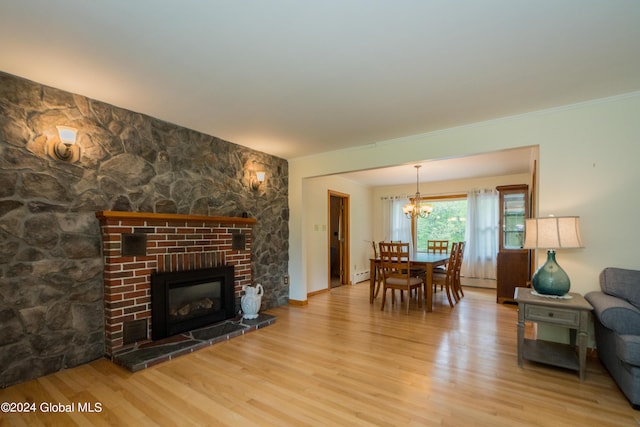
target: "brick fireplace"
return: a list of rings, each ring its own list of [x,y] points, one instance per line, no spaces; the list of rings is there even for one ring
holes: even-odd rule
[[[108,357],[142,342],[149,340],[152,335],[151,296],[151,273],[158,272],[185,271],[227,265],[234,266],[234,290],[235,310],[237,314],[242,286],[252,284],[251,256],[253,227],[256,222],[255,218],[224,217],[128,212],[102,211],[95,214],[100,221],[104,262],[105,353]]]

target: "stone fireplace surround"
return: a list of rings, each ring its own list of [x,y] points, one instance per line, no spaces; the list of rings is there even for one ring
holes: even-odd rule
[[[151,273],[155,271],[178,271],[226,264],[234,266],[234,288],[236,312],[238,312],[242,286],[252,284],[251,256],[253,227],[256,222],[255,218],[225,217],[109,211],[100,211],[95,214],[100,222],[104,263],[105,351],[107,357],[112,358],[116,353],[126,350],[150,339],[153,326],[151,322]],[[123,330],[127,322],[146,321],[146,334],[143,340],[125,344],[123,340]],[[123,241],[133,236],[135,241],[143,241],[143,249],[136,248],[133,255],[128,255],[131,251],[123,247]]]
[[[263,285],[265,292],[261,302],[264,310],[289,304],[289,285],[283,279],[288,272],[289,252],[288,161],[283,159],[142,114],[5,73],[0,72],[0,148],[2,165],[0,169],[0,315],[2,322],[0,335],[0,388],[23,382],[61,370],[85,364],[105,356],[104,305],[104,263],[99,222],[96,218],[96,211],[149,212],[192,215],[240,217],[245,213],[257,221],[252,231],[252,280]],[[56,134],[54,126],[62,124],[78,127],[78,143],[82,154],[79,162],[73,164],[53,160],[45,155],[46,142]],[[266,180],[257,191],[251,188],[251,173],[257,167],[268,172]]]

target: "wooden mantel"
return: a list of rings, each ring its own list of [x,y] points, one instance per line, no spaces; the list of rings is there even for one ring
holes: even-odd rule
[[[209,223],[230,224],[252,224],[256,223],[256,218],[230,217],[216,216],[194,215],[162,213],[136,212],[115,211],[96,211],[96,216],[100,221],[104,221],[112,219],[120,220],[124,219],[143,220],[167,220],[190,221],[200,221]]]

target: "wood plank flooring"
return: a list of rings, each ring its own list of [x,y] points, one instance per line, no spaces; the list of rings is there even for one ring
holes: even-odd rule
[[[631,426],[640,424],[640,411],[634,411],[597,359],[589,359],[586,381],[580,382],[575,372],[526,362],[522,369],[516,365],[516,306],[495,304],[495,290],[465,288],[465,298],[451,310],[442,292],[436,293],[433,313],[420,312],[414,303],[408,316],[400,302],[380,310],[380,295],[373,305],[368,304],[368,284],[341,287],[311,298],[308,305],[301,307],[287,306],[267,311],[278,319],[268,327],[133,374],[105,359],[0,390],[0,402],[32,402],[37,408],[35,413],[0,413],[0,426],[77,425],[193,426],[198,425],[285,426],[572,426]],[[76,404],[71,413],[43,413],[49,403]],[[100,412],[81,412],[78,406],[88,403]]]

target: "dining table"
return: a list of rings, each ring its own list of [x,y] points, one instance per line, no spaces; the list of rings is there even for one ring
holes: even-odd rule
[[[426,308],[427,312],[433,311],[433,272],[434,268],[446,264],[450,258],[450,254],[446,253],[417,252],[410,255],[411,268],[425,268],[425,288]],[[370,289],[370,303],[373,303],[374,299],[375,286],[376,278],[377,264],[380,265],[380,258],[370,258]]]

